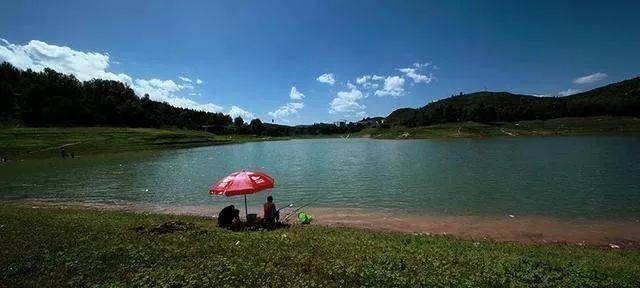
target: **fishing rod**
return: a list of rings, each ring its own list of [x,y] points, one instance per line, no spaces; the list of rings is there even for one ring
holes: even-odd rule
[[[276,210],[278,213],[281,210],[288,208],[295,206],[293,205],[301,201],[303,200],[301,199],[298,200],[293,202],[287,205]]]
[[[284,220],[286,221],[293,215],[297,212],[306,207],[318,201],[321,197],[321,195],[317,197],[303,205],[300,206],[291,211],[284,216]]]

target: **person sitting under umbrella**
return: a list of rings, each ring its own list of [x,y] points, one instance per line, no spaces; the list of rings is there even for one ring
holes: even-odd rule
[[[233,221],[236,220],[236,224],[240,222],[239,215],[239,210],[235,209],[234,205],[229,205],[221,210],[218,216],[218,226],[220,227],[227,228],[231,228],[233,225]]]
[[[273,197],[268,195],[267,200],[267,201],[264,205],[264,219],[263,221],[267,224],[274,224],[279,221],[279,212],[276,208],[276,206],[273,202]]]

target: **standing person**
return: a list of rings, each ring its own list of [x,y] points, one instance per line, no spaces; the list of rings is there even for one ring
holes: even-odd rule
[[[276,223],[279,219],[279,212],[276,208],[276,206],[273,202],[273,198],[272,196],[268,196],[267,198],[267,202],[263,204],[264,210],[264,219],[265,223],[272,224]]]

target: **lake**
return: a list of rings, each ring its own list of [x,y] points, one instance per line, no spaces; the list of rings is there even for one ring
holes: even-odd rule
[[[232,171],[241,169],[265,171],[276,179],[276,188],[270,191],[279,204],[312,202],[313,207],[352,208],[389,212],[400,211],[404,213],[453,216],[502,216],[510,214],[566,218],[606,219],[619,218],[637,218],[640,214],[640,136],[580,136],[576,137],[504,137],[476,139],[424,140],[323,139],[264,142],[169,151],[157,151],[90,156],[80,155],[74,159],[39,159],[0,165],[0,196],[4,199],[51,199],[101,203],[144,203],[164,205],[207,205],[220,206],[229,203],[242,205],[244,199],[208,196],[208,188],[217,180]],[[266,193],[248,196],[250,205],[262,204]]]

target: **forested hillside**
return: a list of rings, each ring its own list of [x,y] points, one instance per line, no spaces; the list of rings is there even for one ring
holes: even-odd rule
[[[22,71],[5,62],[0,65],[0,121],[15,122],[29,126],[116,126],[139,127],[175,127],[193,129],[200,129],[204,125],[223,127],[233,124],[231,117],[220,113],[212,113],[174,107],[168,104],[150,100],[147,94],[139,98],[131,88],[117,81],[95,79],[90,81],[81,82],[71,75],[62,74],[48,68],[41,72],[35,72],[30,70]]]
[[[204,130],[220,134],[248,134],[272,136],[312,135],[325,134],[348,133],[362,130],[365,125],[356,123],[345,123],[338,125],[321,123],[309,125],[290,126],[264,123],[259,119],[243,119],[239,117],[235,119],[227,115],[174,107],[168,104],[151,100],[148,95],[138,96],[132,89],[121,82],[116,81],[95,79],[90,81],[81,82],[71,75],[66,75],[47,68],[40,72],[29,70],[23,71],[5,62],[0,65],[0,122],[5,122],[34,127],[89,126],[144,127],[158,128],[173,127],[194,130]]]
[[[505,92],[479,92],[452,97],[431,103],[418,109],[406,108],[399,109],[391,113],[386,119],[389,124],[408,126],[424,126],[438,123],[471,121],[478,122],[507,122],[527,120],[542,120],[565,117],[610,116],[640,116],[640,77],[638,77],[566,97],[541,97],[513,94]]]

